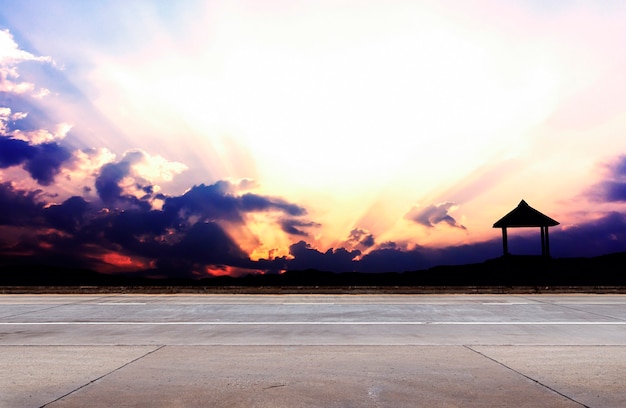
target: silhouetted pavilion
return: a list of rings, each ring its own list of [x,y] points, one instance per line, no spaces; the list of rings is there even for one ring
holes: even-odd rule
[[[508,247],[507,228],[535,227],[539,227],[541,231],[542,256],[550,257],[548,227],[558,225],[560,223],[529,206],[523,199],[517,207],[504,216],[493,225],[493,228],[502,228],[503,247],[504,255],[508,255]]]

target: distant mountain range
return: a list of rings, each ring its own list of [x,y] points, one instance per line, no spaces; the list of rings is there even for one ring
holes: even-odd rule
[[[569,286],[584,287],[626,287],[626,251],[596,257],[584,258],[559,258],[553,259],[536,256],[507,256],[488,260],[481,263],[461,265],[443,265],[420,271],[368,273],[337,273],[315,270],[291,270],[281,274],[258,274],[239,277],[224,276],[199,279],[160,279],[139,277],[143,274],[124,275],[120,274],[104,274],[85,269],[71,269],[47,265],[13,264],[9,262],[0,262],[0,292],[10,287],[90,287],[165,288],[214,288],[237,287],[252,288],[303,287],[349,288],[362,287],[377,287],[387,290],[395,288],[420,287],[565,287]],[[148,275],[152,271],[143,271]]]

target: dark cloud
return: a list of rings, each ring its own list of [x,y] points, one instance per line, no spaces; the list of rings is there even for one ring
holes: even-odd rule
[[[106,254],[115,253],[149,262],[177,276],[189,276],[208,267],[217,268],[233,267],[258,269],[258,265],[254,264],[220,223],[245,225],[244,213],[264,211],[282,212],[286,217],[278,217],[277,227],[298,235],[306,234],[299,228],[315,226],[315,223],[293,217],[292,214],[304,214],[305,210],[282,199],[251,194],[240,196],[234,193],[229,182],[219,182],[213,185],[194,186],[183,195],[174,197],[158,196],[164,200],[163,210],[151,209],[148,202],[141,202],[145,205],[103,208],[78,196],[72,197],[59,204],[44,205],[42,191],[28,192],[16,189],[9,183],[0,183],[0,224],[31,229],[23,237],[11,240],[10,247],[0,248],[0,254],[18,253],[27,254],[34,260],[55,253],[64,255],[68,263],[74,266],[98,265]],[[131,199],[113,187],[126,175],[123,162],[104,166],[99,176],[101,197],[105,189],[111,191],[110,200],[118,202]],[[151,189],[144,189],[145,195],[152,195]]]
[[[595,256],[615,252],[626,251],[626,214],[615,212],[610,212],[601,217],[575,226],[559,229],[550,234],[550,238],[551,252],[553,256],[567,257],[574,256]]]
[[[217,219],[234,222],[243,222],[238,206],[237,197],[227,192],[228,190],[222,181],[211,185],[207,186],[203,184],[199,185],[193,187],[181,196],[168,198],[165,201],[163,208],[166,213],[182,214],[184,216],[195,215],[200,216],[203,220],[208,221]]]
[[[34,148],[27,143],[28,142],[7,137],[0,137],[0,168],[6,168],[19,165],[32,158],[35,154]]]
[[[59,173],[63,163],[70,159],[71,153],[65,148],[56,143],[47,143],[33,146],[35,150],[33,157],[26,161],[24,168],[38,183],[45,186],[49,185],[54,181],[54,177]]]
[[[119,185],[123,178],[129,174],[130,167],[130,163],[126,162],[121,162],[119,163],[110,163],[106,164],[102,167],[98,176],[95,181],[96,190],[101,200],[106,204],[111,204],[122,198],[122,189]]]
[[[299,269],[314,268],[326,271],[339,272],[346,272],[350,271],[367,273],[412,271],[424,269],[439,265],[450,265],[482,262],[488,259],[502,255],[502,245],[498,238],[490,241],[469,245],[448,247],[444,248],[431,248],[418,246],[412,249],[404,249],[390,241],[364,255],[359,250],[349,251],[343,248],[321,252],[313,248],[303,241],[293,245],[289,250],[294,259],[286,260],[285,264],[288,269]]]
[[[301,229],[299,228],[306,227],[319,227],[320,225],[318,223],[291,218],[287,218],[280,221],[281,229],[288,234],[301,236],[305,237],[310,235]]]
[[[587,195],[593,200],[599,202],[626,202],[626,155],[620,155],[615,161],[607,165],[608,172],[608,176],[606,180],[600,182],[593,186],[588,190]]]
[[[60,205],[52,205],[46,208],[43,212],[45,218],[51,226],[62,231],[73,232],[79,229],[83,223],[83,218],[90,204],[81,197],[75,196],[68,199]]]
[[[217,223],[209,222],[207,223],[197,223],[188,231],[180,242],[173,246],[170,252],[179,256],[205,264],[214,265],[227,265],[238,266],[248,260],[248,256]]]
[[[597,201],[606,202],[626,202],[626,182],[616,181],[605,181],[598,184],[594,187],[592,195]]]
[[[375,240],[374,235],[363,229],[359,228],[355,228],[351,230],[347,240],[348,245],[356,246],[360,245],[365,248],[369,248],[375,245]]]
[[[90,220],[79,232],[83,240],[96,243],[114,250],[124,250],[136,255],[146,257],[157,257],[164,251],[160,244],[170,244],[162,237],[166,232],[167,227],[176,221],[168,219],[162,211],[146,211],[140,208],[125,210],[101,211],[94,215]],[[171,232],[177,233],[178,229]]]
[[[72,157],[70,151],[64,147],[56,143],[48,143],[32,145],[24,141],[2,136],[0,139],[0,168],[4,168],[21,165],[31,176],[35,180],[41,185],[46,186],[52,184],[54,178],[60,171],[62,165]]]
[[[135,183],[136,190],[146,193],[139,198],[124,191],[120,184],[126,177],[131,175],[131,166],[139,162],[145,157],[143,152],[139,151],[131,151],[126,153],[120,161],[115,163],[108,163],[103,165],[95,181],[95,185],[99,198],[108,206],[137,207],[147,210],[151,209],[151,205],[148,201],[152,196],[153,186]]]
[[[614,177],[626,177],[626,155],[620,155],[616,160],[611,167]]]
[[[306,211],[302,207],[289,203],[282,199],[278,198],[271,198],[249,193],[247,193],[241,196],[241,209],[246,212],[277,210],[281,211],[293,216],[301,216],[306,214]]]
[[[423,248],[417,248],[409,251],[398,248],[388,247],[374,250],[364,256],[360,261],[358,267],[358,272],[398,272],[422,269],[432,266],[434,261],[429,258],[428,251]]]
[[[15,189],[10,182],[0,183],[0,225],[8,225],[27,226],[37,224],[41,216],[44,205],[37,200],[41,195],[42,191],[38,190],[28,192]]]
[[[356,270],[357,261],[354,259],[361,255],[361,252],[357,250],[349,251],[343,248],[334,249],[330,249],[325,252],[321,252],[311,247],[312,246],[304,241],[300,241],[292,245],[289,250],[294,259],[288,261],[288,268],[293,270],[310,269],[316,269],[335,272],[351,272]]]
[[[181,196],[166,198],[163,208],[166,213],[177,213],[200,216],[204,221],[219,220],[244,223],[242,214],[249,212],[281,211],[290,215],[303,215],[307,213],[304,208],[287,202],[282,199],[267,197],[249,193],[239,196],[230,192],[232,187],[230,183],[222,181],[208,186],[203,184],[193,187]],[[308,225],[291,222],[292,227]]]
[[[457,228],[466,229],[463,225],[459,224],[448,212],[457,204],[449,202],[444,203],[436,204],[432,204],[425,207],[414,207],[410,212],[405,215],[405,218],[424,226],[431,228],[442,223]]]

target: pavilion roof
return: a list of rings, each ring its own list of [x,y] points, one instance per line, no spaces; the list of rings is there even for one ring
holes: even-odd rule
[[[558,225],[560,223],[529,206],[523,199],[517,207],[504,216],[493,225],[493,228],[524,227],[545,227]]]

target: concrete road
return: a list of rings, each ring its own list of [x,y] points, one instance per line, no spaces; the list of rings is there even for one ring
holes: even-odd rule
[[[0,407],[510,407],[626,407],[626,295],[452,295],[143,295],[87,295],[61,296],[0,295]]]

